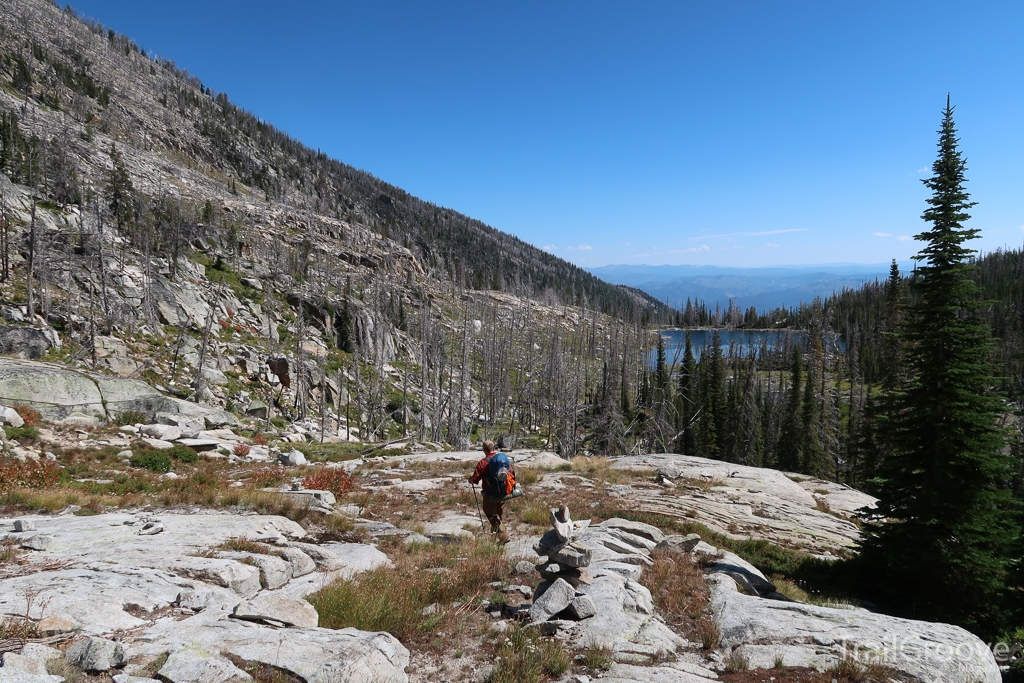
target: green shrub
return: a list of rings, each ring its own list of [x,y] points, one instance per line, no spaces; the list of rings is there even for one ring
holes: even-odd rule
[[[148,422],[149,418],[145,413],[139,411],[129,410],[117,414],[114,419],[117,424],[123,426],[127,425],[144,424]]]
[[[36,428],[27,426],[21,427],[5,427],[4,430],[8,439],[13,440],[30,439],[34,439],[38,437],[39,433]]]
[[[189,447],[181,445],[174,445],[168,452],[170,458],[186,463],[194,463],[199,461],[199,457],[197,453]]]
[[[132,456],[129,461],[130,465],[134,467],[141,468],[156,472],[165,473],[170,472],[173,465],[171,457],[167,453],[160,451],[142,451]]]
[[[420,413],[420,405],[412,396],[406,396],[403,400],[403,396],[399,394],[391,397],[386,406],[387,412],[391,413],[400,409],[403,405],[403,403],[414,413]]]

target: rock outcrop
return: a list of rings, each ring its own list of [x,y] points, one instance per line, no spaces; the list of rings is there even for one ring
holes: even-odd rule
[[[58,619],[84,637],[68,651],[95,670],[125,665],[126,674],[137,673],[137,664],[165,653],[172,653],[160,675],[165,681],[200,682],[213,661],[217,680],[230,672],[238,683],[250,678],[223,656],[227,655],[278,667],[311,683],[407,682],[408,651],[391,634],[318,628],[316,610],[302,598],[334,579],[388,563],[387,557],[373,546],[351,543],[305,544],[305,530],[284,517],[216,513],[178,514],[163,510],[158,521],[166,529],[157,536],[139,536],[134,531],[139,518],[127,513],[29,518],[39,530],[53,538],[47,550],[34,556],[24,572],[0,581],[0,618],[25,615],[25,594],[33,594],[30,618]],[[265,569],[242,553],[219,553],[209,551],[231,538],[263,539],[268,554],[262,556],[273,566],[273,589],[264,588]],[[0,520],[0,537],[13,532],[13,520]],[[117,631],[121,634],[117,644],[103,639]],[[162,617],[169,609],[175,618]]]
[[[138,412],[153,418],[159,413],[167,415],[179,414],[204,419],[206,427],[213,428],[239,424],[235,416],[221,409],[166,396],[142,381],[98,375],[91,375],[54,364],[0,357],[0,405],[23,404],[38,410],[44,419],[52,421],[64,420],[74,413],[106,419],[128,411]]]
[[[665,535],[653,526],[621,519],[612,519],[599,524],[574,522],[568,540],[562,542],[555,527],[535,544],[536,552],[553,553],[537,569],[549,566],[555,558],[565,556],[574,562],[586,557],[587,580],[574,587],[564,576],[555,576],[555,581],[541,583],[529,615],[542,633],[555,633],[577,648],[598,647],[609,648],[617,661],[645,663],[674,654],[685,644],[684,640],[668,628],[655,613],[653,599],[648,589],[637,581],[644,565],[650,563],[650,551]],[[561,522],[568,520],[568,510],[563,513],[552,511],[552,517]],[[558,600],[547,598],[553,590]]]
[[[50,348],[61,346],[60,340],[55,330],[51,328],[39,328],[16,326],[0,326],[0,354],[15,355],[27,359],[38,359]]]
[[[637,488],[629,492],[630,503],[639,511],[655,513],[682,520],[695,520],[717,532],[735,539],[757,538],[824,557],[832,556],[854,546],[859,536],[858,527],[849,519],[860,507],[873,507],[876,501],[871,496],[838,484],[770,469],[744,466],[697,457],[673,454],[616,457],[613,468],[656,473],[663,484],[659,487]]]
[[[753,668],[772,668],[779,658],[785,666],[802,666],[824,670],[847,658],[891,667],[909,680],[931,683],[1000,683],[1001,676],[991,651],[980,639],[963,629],[946,624],[916,621],[878,614],[856,607],[838,609],[785,601],[771,600],[738,592],[738,583],[723,573],[711,577],[713,615],[721,635],[720,648],[737,652]]]
[[[568,533],[568,513],[553,512],[553,529],[535,544],[535,551],[553,551],[571,542],[584,544],[591,556],[592,583],[575,586],[557,576],[535,600],[529,615],[541,632],[559,636],[574,647],[608,647],[616,663],[602,680],[618,683],[699,683],[715,677],[711,664],[695,655],[694,648],[657,617],[651,592],[639,582],[645,567],[653,563],[652,550],[672,553],[675,561],[696,561],[700,554],[710,556],[702,560],[711,590],[710,613],[721,635],[715,659],[720,663],[733,656],[751,668],[772,669],[779,660],[784,666],[813,668],[824,671],[848,658],[889,667],[900,680],[924,683],[999,683],[999,672],[992,653],[979,638],[956,626],[901,619],[854,607],[826,607],[795,602],[777,593],[776,588],[757,568],[737,556],[706,544],[695,535],[667,537],[654,526],[622,519],[610,519],[599,524],[573,523],[584,528]],[[584,596],[592,607],[592,615],[578,621],[569,606]],[[676,658],[672,663],[658,663],[668,656]]]

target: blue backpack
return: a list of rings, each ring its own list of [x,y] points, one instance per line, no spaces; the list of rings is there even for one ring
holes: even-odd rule
[[[503,453],[497,453],[489,459],[487,473],[485,479],[487,486],[487,494],[492,497],[503,498],[512,494],[515,488],[515,475],[513,466],[507,455]]]

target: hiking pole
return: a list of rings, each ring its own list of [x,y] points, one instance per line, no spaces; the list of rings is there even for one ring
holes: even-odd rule
[[[481,522],[482,532],[486,534],[487,530],[483,520],[482,510],[481,508],[479,498],[478,500],[475,484],[470,483],[474,492],[474,496],[478,509],[478,514]]]

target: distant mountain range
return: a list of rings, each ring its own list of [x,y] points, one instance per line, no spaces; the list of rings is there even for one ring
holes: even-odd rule
[[[858,288],[865,282],[888,277],[889,264],[841,264],[832,264],[754,268],[682,265],[611,265],[586,269],[607,282],[635,287],[676,308],[684,307],[687,298],[704,301],[710,309],[717,303],[724,309],[732,299],[742,310],[752,306],[761,311],[782,307],[794,307],[818,297],[826,297],[845,288]],[[900,264],[901,271],[909,272],[911,264]]]

